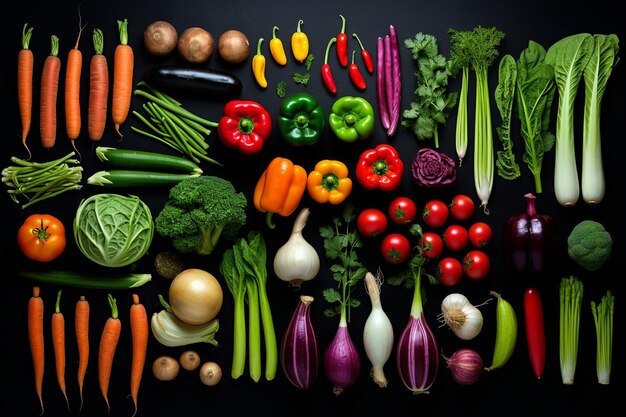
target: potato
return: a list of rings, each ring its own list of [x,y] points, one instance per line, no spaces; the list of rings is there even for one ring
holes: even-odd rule
[[[144,32],[143,37],[145,47],[150,54],[157,56],[164,56],[170,54],[176,49],[179,38],[176,28],[170,23],[166,21],[159,20],[153,22],[147,26]]]
[[[213,55],[214,49],[214,40],[212,34],[203,28],[194,26],[185,29],[178,39],[177,48],[179,54],[187,62],[195,64],[206,62]]]
[[[232,29],[224,32],[218,39],[218,53],[223,60],[231,64],[239,64],[245,61],[249,56],[250,52],[249,41],[246,35],[240,31]]]

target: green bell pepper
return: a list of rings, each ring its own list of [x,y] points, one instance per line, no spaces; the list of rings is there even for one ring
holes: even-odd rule
[[[335,101],[332,107],[329,117],[329,125],[338,138],[346,142],[354,142],[359,139],[365,140],[370,138],[374,132],[375,120],[373,107],[367,100],[361,97],[353,96],[344,96]]]
[[[296,146],[311,145],[315,144],[319,139],[324,130],[325,124],[325,114],[323,109],[317,99],[310,94],[302,92],[293,95],[285,99],[281,105],[278,120],[278,129],[282,137],[291,144]]]

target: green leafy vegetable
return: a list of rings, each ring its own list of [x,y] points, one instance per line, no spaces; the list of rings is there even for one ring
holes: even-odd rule
[[[334,309],[328,308],[323,313],[328,317],[341,315],[341,320],[349,322],[350,307],[357,307],[361,304],[359,300],[352,298],[352,294],[357,285],[365,276],[367,270],[358,258],[357,249],[363,247],[363,243],[356,229],[351,228],[356,218],[352,205],[347,204],[344,208],[341,218],[337,217],[333,219],[333,224],[320,227],[320,234],[324,240],[325,256],[334,263],[330,266],[333,278],[338,284],[338,289],[330,288],[323,290],[323,296],[327,302],[339,304]]]
[[[541,173],[544,154],[553,148],[555,141],[554,135],[548,131],[550,120],[550,116],[555,89],[553,68],[545,62],[546,51],[541,45],[533,41],[529,41],[528,47],[521,53],[517,63],[517,90],[516,94],[517,110],[517,116],[521,123],[521,135],[524,140],[525,150],[523,159],[534,176],[535,190],[538,194],[542,192]]]
[[[498,85],[496,86],[494,98],[502,120],[502,125],[496,128],[497,133],[503,149],[497,151],[496,166],[498,175],[505,179],[511,180],[517,178],[521,175],[520,169],[515,159],[515,155],[513,151],[513,142],[511,139],[511,124],[517,79],[517,69],[515,60],[512,56],[507,54],[501,60],[499,66],[499,72]]]
[[[285,81],[279,81],[276,85],[276,93],[279,98],[284,98],[286,94],[286,89],[287,85]]]
[[[574,382],[578,350],[580,321],[580,310],[582,299],[584,286],[581,280],[574,276],[562,278],[559,289],[560,301],[560,324],[559,331],[560,337],[559,342],[560,362],[560,366],[563,384],[572,385]]]
[[[411,39],[405,39],[404,44],[410,50],[417,67],[415,74],[417,87],[415,91],[416,99],[410,103],[410,108],[403,111],[402,125],[412,130],[419,140],[434,138],[435,147],[439,148],[439,138],[438,129],[439,125],[445,125],[450,112],[457,104],[458,92],[447,93],[448,80],[451,75],[452,62],[439,52],[437,40],[433,35],[426,34],[419,32]]]
[[[614,295],[608,290],[605,295],[601,297],[600,302],[596,304],[594,301],[591,301],[591,307],[594,319],[596,334],[596,370],[598,383],[606,385],[610,383],[610,379],[612,359],[614,303],[615,299]]]
[[[613,69],[619,60],[617,56],[619,48],[619,38],[615,35],[595,34],[594,39],[594,48],[588,63],[584,68],[583,75],[585,86],[585,100],[583,130],[582,159],[581,188],[583,199],[587,204],[597,204],[602,201],[605,191],[605,182],[602,159],[600,122],[601,104],[609,78]]]
[[[74,238],[79,249],[87,258],[96,263],[108,267],[120,267],[129,265],[136,261],[146,254],[152,241],[154,233],[154,224],[152,215],[148,206],[137,196],[125,196],[117,194],[107,193],[96,194],[86,199],[82,200],[77,209],[73,224]]]
[[[314,60],[314,56],[313,54],[309,54],[306,59],[304,63],[305,65],[306,71],[309,72],[312,64]]]
[[[302,74],[297,72],[293,74],[292,78],[295,82],[307,86],[312,74],[308,73]]]
[[[594,39],[592,35],[587,33],[580,33],[563,38],[552,45],[546,53],[545,62],[553,67],[556,86],[559,97],[556,125],[555,160],[554,173],[554,190],[557,201],[564,206],[573,206],[578,200],[580,191],[574,144],[574,104],[582,74],[594,48]]]

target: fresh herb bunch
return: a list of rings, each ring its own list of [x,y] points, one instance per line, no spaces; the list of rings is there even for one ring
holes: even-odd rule
[[[438,129],[439,125],[445,125],[451,110],[456,106],[458,98],[458,92],[447,93],[448,80],[452,73],[452,62],[439,52],[437,40],[433,35],[418,32],[413,39],[404,39],[404,45],[411,50],[412,57],[418,67],[415,73],[417,87],[415,91],[416,99],[410,103],[410,108],[403,111],[402,125],[412,130],[419,140],[434,138],[435,147],[439,148],[439,140]]]
[[[310,68],[314,59],[314,54],[309,54],[306,59],[304,63],[305,65],[306,73],[302,74],[297,72],[293,74],[292,78],[294,82],[302,85],[307,86],[311,78]]]
[[[408,261],[408,268],[405,269],[394,275],[387,278],[386,281],[389,285],[404,285],[405,288],[410,289],[414,288],[417,278],[424,276],[428,279],[431,284],[438,284],[437,278],[431,274],[424,272],[424,268],[428,263],[429,259],[423,255],[423,248],[418,244],[413,247],[413,256]],[[418,237],[418,241],[423,235],[423,228],[418,224],[416,223],[411,225],[409,232],[413,235]]]
[[[358,258],[357,249],[364,246],[357,229],[352,227],[356,217],[352,204],[346,204],[341,217],[334,217],[332,225],[320,226],[320,234],[324,240],[325,257],[334,262],[330,268],[333,274],[333,279],[338,282],[338,289],[330,288],[323,290],[323,296],[328,303],[339,303],[333,308],[329,308],[324,311],[325,316],[330,317],[340,315],[349,322],[350,307],[357,307],[361,304],[359,300],[352,298],[352,294],[357,285],[365,276],[367,270]]]

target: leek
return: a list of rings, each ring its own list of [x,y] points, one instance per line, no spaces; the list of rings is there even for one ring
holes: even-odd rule
[[[594,319],[596,334],[596,370],[598,383],[608,385],[610,381],[612,354],[613,328],[614,298],[610,291],[607,291],[598,304],[592,301],[591,306]]]
[[[562,278],[559,291],[560,295],[560,325],[559,329],[560,367],[563,384],[572,385],[574,381],[577,359],[579,337],[580,317],[580,310],[583,292],[583,284],[581,280],[574,276]]]
[[[600,121],[601,102],[612,70],[619,60],[617,56],[619,45],[619,39],[615,34],[609,35],[594,35],[594,48],[588,63],[585,67],[583,73],[585,88],[585,99],[583,132],[581,189],[584,202],[591,204],[598,204],[602,201],[605,191],[605,179],[603,169],[601,146]]]

